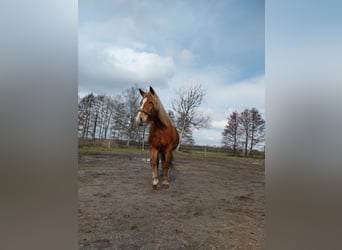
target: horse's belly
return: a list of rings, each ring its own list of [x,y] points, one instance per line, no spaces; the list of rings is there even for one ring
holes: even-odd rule
[[[152,146],[161,150],[165,149],[169,147],[174,144],[173,140],[170,139],[172,138],[151,138],[151,140],[149,140],[149,144]]]

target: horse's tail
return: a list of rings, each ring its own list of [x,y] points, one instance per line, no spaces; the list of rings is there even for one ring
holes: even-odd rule
[[[174,157],[173,152],[171,152],[170,166],[170,168],[176,170],[176,168],[174,164],[174,159],[173,161]]]
[[[158,152],[157,155],[157,173],[158,171],[160,159],[160,152]]]

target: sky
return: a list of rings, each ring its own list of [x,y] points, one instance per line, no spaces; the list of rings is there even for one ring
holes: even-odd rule
[[[79,93],[81,97],[91,92],[98,94],[115,95],[135,85],[146,90],[151,85],[159,96],[165,108],[171,110],[171,101],[176,97],[176,93],[179,89],[183,90],[200,83],[207,93],[199,111],[212,117],[210,127],[194,131],[195,144],[221,146],[222,132],[231,112],[256,107],[265,118],[265,24],[264,1],[233,0],[203,1],[143,1],[134,0],[90,1],[82,0],[78,2],[79,11],[78,34],[78,71]]]

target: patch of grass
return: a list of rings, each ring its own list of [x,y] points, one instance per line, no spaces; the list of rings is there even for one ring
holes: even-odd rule
[[[199,157],[206,158],[234,160],[239,160],[247,162],[258,162],[262,163],[265,161],[263,158],[257,157],[250,157],[236,156],[228,155],[227,153],[217,152],[194,151],[180,151],[176,152],[176,150],[174,153],[182,156],[189,157],[193,157],[197,158]],[[98,145],[91,144],[89,145],[82,145],[78,147],[79,152],[85,153],[88,152],[109,152],[116,153],[114,152],[121,153],[140,153],[143,151],[139,148],[133,147],[128,148],[126,147],[115,147],[111,148]],[[150,150],[146,149],[142,152],[148,153],[149,151]]]
[[[86,145],[82,146],[79,146],[78,149],[79,152],[90,152],[107,151],[111,151],[111,149],[107,148],[94,145]]]
[[[141,149],[132,147],[130,148],[120,148],[118,147],[112,148],[96,145],[83,145],[78,147],[78,151],[81,152],[111,152],[130,153],[137,153],[141,152]],[[145,150],[146,152],[146,149]]]
[[[219,152],[213,152],[195,151],[180,151],[176,153],[185,156],[195,157],[212,158],[226,159],[233,160],[239,160],[249,162],[264,162],[264,159],[260,157],[253,157],[235,156],[229,155],[225,153]]]

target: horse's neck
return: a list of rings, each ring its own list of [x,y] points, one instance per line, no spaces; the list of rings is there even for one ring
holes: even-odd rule
[[[155,127],[158,127],[165,126],[165,125],[161,119],[158,113],[159,112],[156,112],[154,117],[153,118],[151,122]]]

